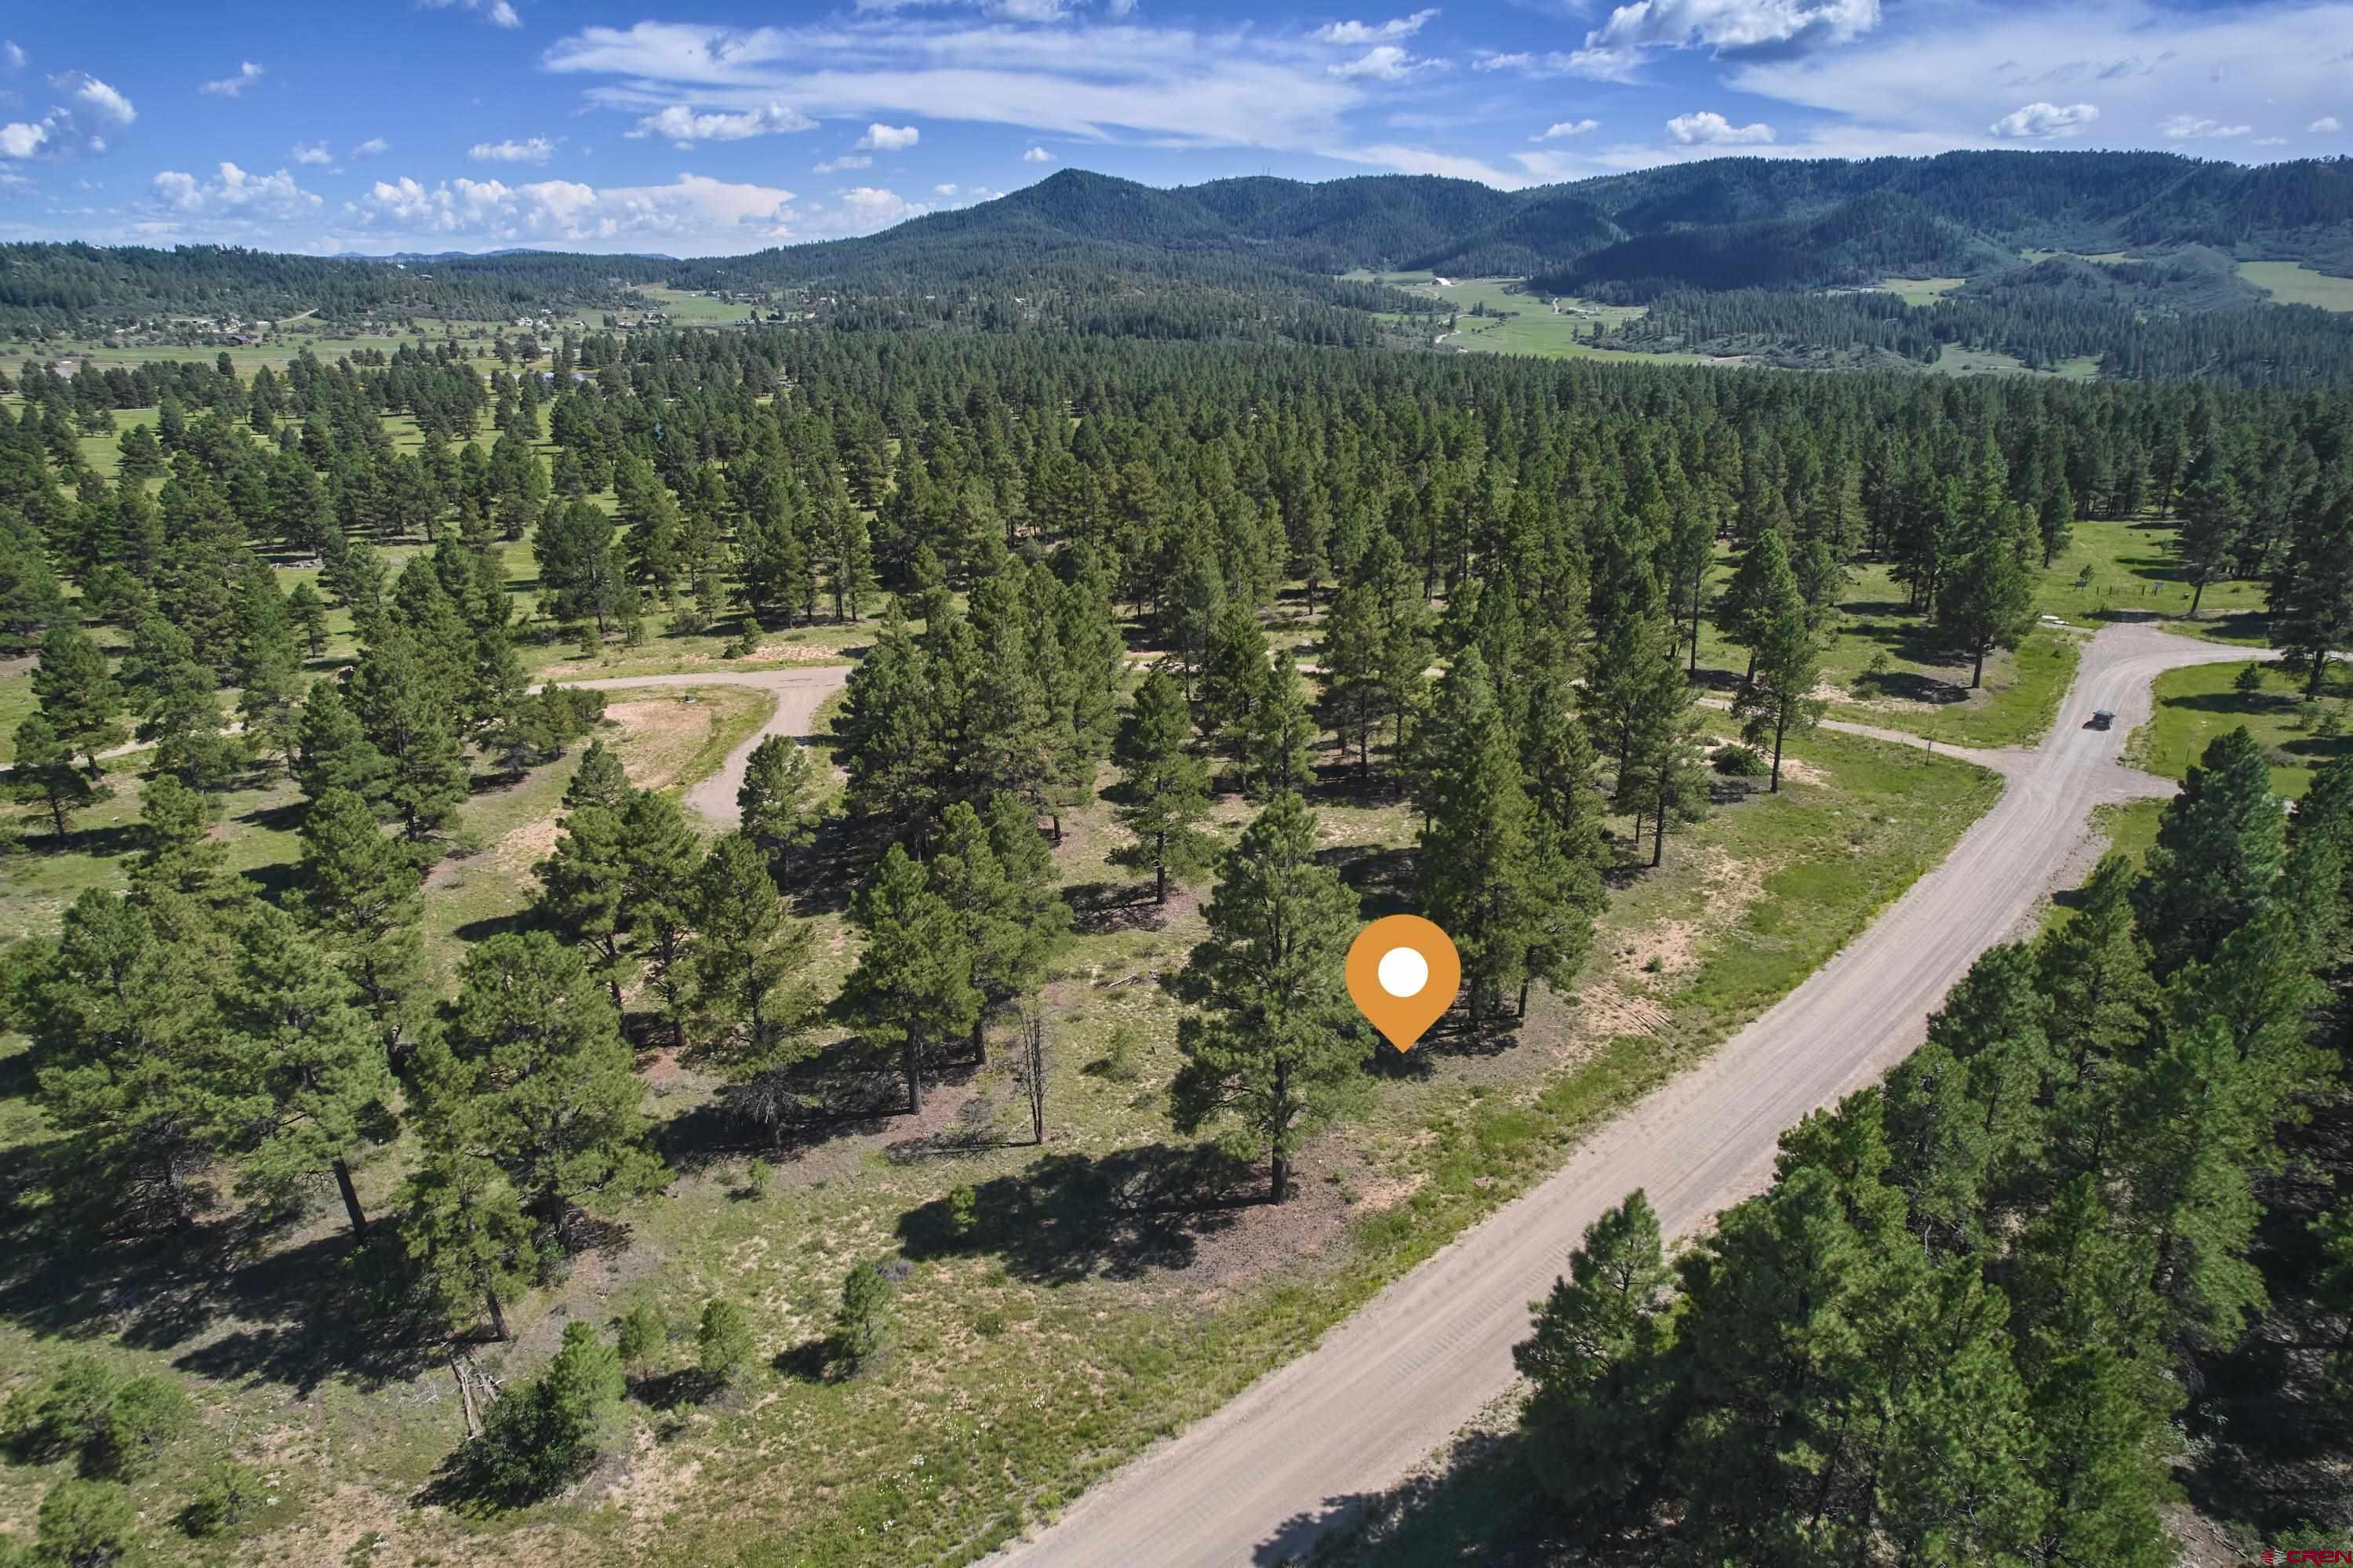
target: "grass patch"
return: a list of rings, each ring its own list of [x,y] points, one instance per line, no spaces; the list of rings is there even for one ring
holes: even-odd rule
[[[2353,724],[2346,701],[2353,693],[2339,667],[2332,670],[2318,702],[2303,701],[2301,681],[2271,665],[2257,662],[2195,665],[2167,672],[2156,680],[2154,716],[2130,737],[2126,756],[2137,766],[2158,776],[2181,780],[2215,738],[2243,726],[2262,747],[2271,766],[2271,789],[2284,799],[2301,799],[2319,768],[2353,751],[2353,734],[2321,734],[2329,715],[2342,724]],[[2235,684],[2243,671],[2253,668],[2259,681],[2253,692],[2240,692]]]
[[[2241,278],[2268,292],[2274,303],[2305,304],[2333,312],[2353,311],[2353,278],[2338,277],[2323,273],[2299,261],[2242,261],[2237,270]]]
[[[2211,581],[2199,599],[2199,617],[2188,617],[2193,593],[2175,550],[2175,527],[2169,521],[2079,521],[2073,525],[2070,546],[2046,571],[2038,594],[2038,609],[2080,626],[2094,626],[2110,618],[2153,621],[2170,631],[2218,641],[2262,646],[2268,638],[2267,590],[2262,582],[2240,578]]]

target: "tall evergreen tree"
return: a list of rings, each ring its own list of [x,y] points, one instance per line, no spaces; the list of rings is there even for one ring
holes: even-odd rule
[[[1192,724],[1179,683],[1166,670],[1146,673],[1120,727],[1112,753],[1123,774],[1114,809],[1119,823],[1135,838],[1134,858],[1154,870],[1155,904],[1165,905],[1171,874],[1181,879],[1203,867],[1214,842],[1199,827],[1208,812],[1208,771],[1191,750]]]
[[[1273,1202],[1288,1199],[1293,1159],[1307,1138],[1362,1104],[1369,1091],[1361,1068],[1365,1052],[1342,981],[1345,953],[1358,924],[1356,902],[1333,870],[1316,862],[1315,820],[1296,793],[1279,795],[1248,828],[1225,861],[1218,887],[1206,911],[1209,935],[1192,953],[1180,988],[1197,1008],[1179,1025],[1178,1046],[1187,1060],[1170,1088],[1171,1116],[1179,1130],[1190,1133],[1215,1120],[1232,1119],[1234,1145],[1265,1151],[1271,1162]]]

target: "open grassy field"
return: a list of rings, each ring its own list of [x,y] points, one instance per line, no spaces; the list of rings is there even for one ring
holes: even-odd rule
[[[2165,778],[2182,779],[2215,738],[2243,726],[2263,747],[2270,761],[2273,791],[2287,799],[2301,799],[2318,768],[2353,752],[2353,708],[2347,707],[2353,685],[2341,665],[2332,670],[2317,703],[2303,700],[2303,680],[2269,664],[2211,663],[2168,672],[2155,683],[2156,706],[2152,720],[2131,736],[2126,754],[2136,764]],[[2256,672],[2256,685],[2250,692],[2238,690],[2237,682],[2250,667]]]
[[[1555,313],[1549,297],[1519,291],[1520,279],[1461,279],[1415,284],[1411,291],[1443,302],[1459,313],[1454,331],[1437,344],[1440,348],[1561,357],[1588,357],[1630,362],[1697,364],[1716,362],[1704,355],[1683,354],[1653,355],[1596,347],[1585,340],[1644,313],[1641,307],[1604,305],[1593,301],[1563,299],[1561,311]],[[1475,317],[1471,311],[1481,304],[1494,314]]]
[[[1917,279],[1890,277],[1883,281],[1883,287],[1908,303],[1915,306],[1935,303],[1968,281],[1960,277]]]
[[[2228,579],[2211,582],[2199,600],[2198,618],[2189,616],[2193,591],[2173,549],[2174,529],[2169,522],[2105,520],[2074,523],[2069,549],[2057,557],[2042,579],[2037,609],[2079,626],[2095,626],[2111,616],[2153,621],[2174,632],[2222,642],[2263,645],[2268,631],[2266,585],[2252,580]]]
[[[660,310],[676,324],[688,325],[718,323],[745,320],[756,313],[753,306],[710,298],[706,292],[679,290],[660,285],[640,285],[635,291]]]
[[[2241,277],[2269,292],[2274,302],[2284,304],[2306,304],[2331,311],[2353,311],[2353,279],[2325,274],[2301,262],[2268,261],[2243,261],[2236,268]]]

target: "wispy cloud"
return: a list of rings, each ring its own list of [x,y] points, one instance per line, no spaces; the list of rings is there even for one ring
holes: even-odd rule
[[[309,165],[331,165],[333,162],[333,155],[323,143],[308,144],[297,142],[290,154],[297,164]]]
[[[235,74],[222,79],[208,80],[202,84],[199,90],[208,95],[236,98],[262,79],[267,72],[263,65],[245,60]]]
[[[351,155],[354,158],[368,158],[380,155],[389,151],[390,144],[386,139],[377,135],[362,142],[354,146]]]
[[[1055,161],[1055,154],[1041,145],[1033,144],[1021,154],[1021,161],[1030,164],[1046,164]]]
[[[535,136],[522,141],[507,140],[495,143],[479,143],[472,145],[467,154],[469,161],[536,164],[543,164],[552,159],[557,148],[557,142],[545,137]]]
[[[1550,141],[1582,135],[1599,128],[1599,121],[1590,118],[1577,121],[1555,122],[1531,140],[1539,141]]]
[[[2165,136],[2173,140],[2232,139],[2251,135],[2253,127],[2247,124],[2228,125],[2211,118],[2187,113],[2177,113],[2168,118],[2158,128]]]
[[[421,8],[437,10],[457,8],[480,15],[493,25],[505,28],[520,28],[522,20],[510,0],[417,0]]]
[[[914,126],[894,127],[877,122],[870,125],[868,131],[855,144],[858,149],[866,151],[900,152],[914,146],[920,142],[920,129]]]
[[[1372,24],[1353,20],[1331,22],[1318,28],[1311,36],[1319,41],[1338,45],[1354,46],[1389,41],[1414,36],[1440,14],[1439,8],[1424,8],[1406,16]]]
[[[769,134],[813,130],[818,122],[795,109],[772,101],[761,107],[738,112],[699,112],[685,104],[675,104],[641,119],[634,129],[623,134],[630,138],[664,137],[682,150],[702,141],[734,141]]]

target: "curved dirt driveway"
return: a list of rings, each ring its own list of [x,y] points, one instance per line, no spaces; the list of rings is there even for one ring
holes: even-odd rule
[[[690,807],[723,828],[732,829],[741,824],[736,795],[744,779],[750,753],[761,740],[772,736],[807,736],[818,708],[846,683],[851,665],[801,666],[770,671],[668,674],[562,682],[565,686],[607,692],[701,686],[744,686],[774,693],[777,705],[765,724],[728,755],[717,771],[691,788],[683,798]]]
[[[2150,681],[2176,665],[2269,657],[2263,652],[2201,643],[2138,626],[2109,626],[2091,640],[2052,733],[2037,747],[1968,754],[2008,778],[2002,800],[1967,832],[1944,863],[1921,879],[1862,936],[1714,1055],[1598,1131],[1556,1175],[1467,1233],[1329,1333],[1314,1351],[1269,1374],[1176,1438],[1163,1441],[1082,1497],[1054,1527],[991,1560],[1025,1568],[1216,1568],[1275,1562],[1303,1550],[1358,1497],[1391,1487],[1513,1383],[1510,1348],[1527,1332],[1529,1302],[1546,1293],[1589,1223],[1635,1187],[1645,1188],[1669,1235],[1686,1234],[1768,1182],[1778,1134],[1807,1113],[1877,1077],[1921,1040],[1926,1015],[1982,950],[2015,931],[2085,837],[2094,804],[2172,794],[2175,785],[2121,766],[2124,738],[2151,714]],[[2104,706],[2118,715],[2112,731],[2083,727]]]

